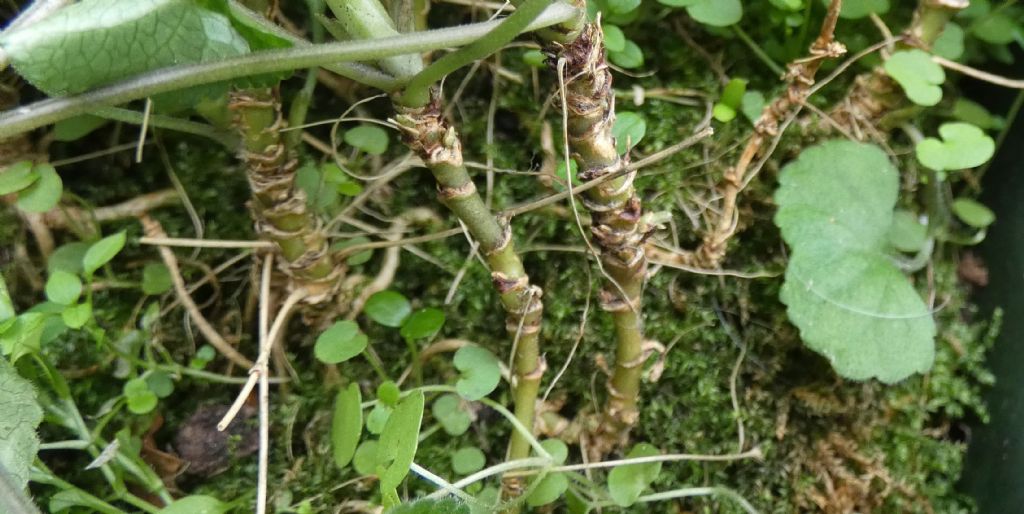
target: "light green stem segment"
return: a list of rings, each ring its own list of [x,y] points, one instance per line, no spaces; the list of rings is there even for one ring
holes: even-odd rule
[[[253,195],[251,207],[256,221],[256,229],[260,236],[275,242],[286,265],[285,272],[310,294],[305,301],[309,303],[317,303],[334,295],[342,269],[341,265],[333,261],[328,251],[327,238],[320,221],[308,208],[305,193],[295,186],[297,162],[288,152],[281,133],[284,127],[279,100],[270,88],[232,92],[230,106],[235,115],[235,122],[242,137],[241,157],[247,168],[247,174]]]
[[[594,241],[599,248],[602,268],[609,279],[601,293],[601,307],[613,316],[616,334],[616,359],[612,377],[608,383],[608,396],[603,415],[591,430],[591,457],[600,457],[626,443],[630,431],[638,419],[638,401],[644,356],[642,297],[647,265],[643,242],[646,230],[642,222],[642,206],[633,186],[635,171],[610,180],[586,191],[584,201],[593,218],[592,232]],[[566,84],[567,126],[569,146],[580,168],[580,179],[586,183],[621,171],[626,164],[618,153],[611,129],[615,119],[612,80],[605,57],[602,32],[596,24],[586,24],[575,40],[562,48],[561,57],[566,60],[565,75],[574,78]]]
[[[506,313],[506,329],[515,338],[514,378],[515,416],[523,425],[533,429],[535,405],[545,364],[538,350],[543,308],[541,288],[531,284],[519,256],[515,250],[510,228],[507,223],[496,218],[486,206],[463,163],[461,143],[456,132],[443,117],[437,96],[425,107],[413,109],[401,108],[397,121],[407,145],[418,154],[437,181],[440,200],[465,224],[468,231],[479,244],[480,251],[487,261],[492,273],[492,279]],[[514,460],[529,457],[530,442],[518,432],[513,432],[510,443],[509,458]]]
[[[338,23],[350,39],[365,40],[397,36],[400,34],[384,6],[377,0],[327,0],[327,4],[336,17]],[[406,79],[420,72],[422,68],[422,61],[418,54],[412,54],[387,57],[377,61],[380,67],[398,79]]]

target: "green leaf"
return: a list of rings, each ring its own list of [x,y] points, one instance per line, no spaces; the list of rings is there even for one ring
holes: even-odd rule
[[[401,327],[404,322],[411,312],[411,306],[408,300],[398,292],[388,290],[373,294],[366,302],[364,310],[368,317],[380,324],[389,327],[396,328]]]
[[[92,316],[92,304],[87,302],[80,304],[69,306],[62,311],[61,316],[62,320],[67,327],[73,329],[78,329],[84,326]]]
[[[872,13],[880,15],[887,13],[890,8],[890,4],[889,0],[844,0],[840,13],[840,17],[847,19],[857,19],[866,17]],[[831,2],[828,0],[822,0],[822,3],[827,6]]]
[[[394,410],[388,420],[381,435],[377,455],[376,467],[382,492],[397,488],[408,473],[416,453],[424,406],[424,396],[422,391],[414,390],[403,399]]]
[[[565,492],[569,485],[568,478],[563,472],[552,472],[542,477],[537,485],[532,487],[532,491],[527,498],[527,504],[534,508],[552,503],[562,496]],[[563,441],[555,439],[547,439],[541,442],[541,445],[552,457],[556,465],[564,464],[568,457],[568,448]]]
[[[760,117],[767,103],[764,94],[758,91],[747,91],[743,96],[741,104],[741,110],[746,118],[752,123],[756,123]]]
[[[325,331],[317,338],[314,348],[314,353],[317,359],[328,364],[337,364],[348,360],[360,354],[368,346],[368,337],[360,331],[358,326],[354,321],[347,320],[337,322]]]
[[[387,511],[386,514],[470,514],[470,506],[457,499],[450,498],[440,500],[424,499],[399,505]]]
[[[622,30],[618,26],[611,24],[603,24],[601,28],[604,34],[604,44],[606,49],[610,52],[622,52],[625,48],[626,42],[626,38]]]
[[[77,140],[87,135],[108,122],[108,120],[100,117],[86,114],[59,121],[54,125],[54,139],[58,141],[68,142]]]
[[[83,272],[83,258],[90,245],[86,242],[76,241],[58,247],[50,256],[47,262],[47,267],[49,274],[59,270],[74,274],[79,274]]]
[[[157,295],[162,294],[168,291],[172,288],[173,284],[169,269],[162,263],[157,263],[153,262],[146,265],[143,270],[143,277],[141,287],[144,294],[151,295]]]
[[[366,418],[365,424],[368,432],[372,434],[378,435],[382,433],[393,410],[393,408],[382,403],[377,403]]]
[[[664,5],[672,7],[687,7],[695,5],[705,0],[658,0],[658,2]]]
[[[156,406],[158,402],[158,397],[149,387],[145,379],[140,378],[136,378],[127,381],[123,387],[123,393],[126,399],[128,410],[135,414],[145,414],[152,411]]]
[[[932,52],[936,55],[943,57],[950,60],[958,60],[963,54],[965,49],[964,44],[965,36],[965,32],[962,27],[952,22],[948,22],[943,31],[932,45]]]
[[[221,502],[214,497],[202,495],[191,495],[176,500],[169,505],[160,510],[157,514],[222,514],[231,510],[231,505]]]
[[[55,271],[49,278],[45,286],[45,292],[47,299],[55,303],[66,306],[75,303],[81,295],[82,289],[82,282],[76,275],[62,271]]]
[[[736,78],[730,80],[724,88],[718,103],[726,105],[734,109],[738,109],[742,102],[748,82],[745,78]]]
[[[0,195],[5,195],[23,190],[31,185],[39,179],[39,173],[30,161],[20,161],[0,171]]]
[[[362,401],[361,392],[357,384],[353,382],[346,388],[340,390],[336,396],[332,421],[331,440],[334,460],[337,467],[344,468],[350,463],[356,452],[362,430]]]
[[[457,351],[454,357],[454,365],[460,372],[460,378],[455,385],[460,396],[471,401],[479,400],[494,391],[501,379],[499,360],[489,351],[479,346],[464,346]]]
[[[0,418],[0,462],[9,474],[19,490],[24,489],[28,482],[31,466],[36,457],[39,446],[36,430],[43,417],[43,412],[36,399],[36,393],[31,383],[20,377],[11,365],[0,358],[0,413],[4,413]]]
[[[939,128],[939,134],[942,140],[934,138],[927,138],[919,142],[915,148],[917,158],[920,163],[927,167],[937,171],[950,170],[958,170],[976,167],[986,162],[993,156],[995,149],[995,142],[979,128],[971,124],[959,122],[944,123]]]
[[[483,452],[479,448],[473,447],[466,447],[456,450],[451,456],[451,460],[452,470],[459,475],[468,475],[482,469],[486,464],[486,458]]]
[[[63,183],[53,166],[46,164],[38,164],[33,167],[33,171],[38,174],[38,179],[25,189],[19,192],[16,204],[18,208],[24,211],[35,213],[44,213],[55,207],[59,201],[63,192]]]
[[[378,400],[388,407],[393,407],[397,405],[401,397],[401,391],[398,385],[394,381],[386,380],[377,387],[376,394]]]
[[[643,138],[646,132],[646,121],[641,115],[634,112],[625,111],[617,114],[612,130],[613,135],[616,141],[616,148],[619,153],[623,154],[640,142]]]
[[[737,112],[734,108],[728,106],[717,102],[713,107],[712,112],[714,118],[718,121],[726,124],[736,118]]]
[[[62,9],[44,20],[0,36],[0,45],[9,56],[16,70],[31,83],[51,96],[63,96],[82,92],[123,78],[166,66],[209,61],[243,54],[249,51],[247,43],[235,30],[225,16],[202,8],[191,0],[153,0],[133,2],[118,0],[85,0]]]
[[[783,169],[775,199],[779,207],[775,220],[792,251],[780,297],[792,322],[797,326],[806,345],[827,358],[839,374],[850,379],[862,380],[874,377],[886,383],[899,381],[913,373],[927,371],[933,362],[935,326],[929,310],[916,291],[895,266],[885,251],[899,187],[898,174],[883,151],[875,146],[845,141],[832,141],[805,149],[798,159]]]
[[[389,140],[387,132],[379,126],[373,125],[360,125],[345,132],[344,137],[344,141],[349,145],[372,155],[380,155],[387,151],[389,144]]]
[[[145,380],[148,388],[159,398],[167,398],[174,392],[174,383],[169,374],[162,371],[152,371],[146,375]]]
[[[923,248],[928,238],[927,227],[919,222],[916,216],[911,212],[904,210],[896,210],[894,214],[893,220],[887,235],[887,239],[893,247],[902,252],[917,252]]]
[[[918,49],[895,51],[885,63],[883,68],[892,78],[900,84],[909,99],[916,104],[924,106],[935,106],[942,98],[942,90],[941,85],[945,80],[945,73],[941,66],[932,60],[930,54]]]
[[[448,435],[455,436],[461,435],[466,432],[472,423],[472,419],[463,407],[462,402],[459,396],[451,393],[440,396],[433,404],[432,409],[432,414]]]
[[[348,248],[352,246],[365,244],[372,242],[367,238],[362,236],[358,236],[353,238],[344,240],[331,245],[331,251],[339,251]],[[349,255],[346,259],[346,263],[351,266],[361,265],[367,262],[371,259],[373,252],[372,248]]]
[[[401,336],[407,340],[413,340],[430,338],[436,335],[444,325],[445,319],[445,315],[443,311],[435,308],[424,308],[413,313],[403,324],[400,330]]]
[[[661,462],[653,462],[649,463],[631,464],[618,466],[612,469],[608,476],[608,487],[611,498],[618,506],[625,507],[633,505],[643,492],[657,477],[661,470]],[[658,449],[647,443],[638,443],[631,450],[625,458],[635,458],[659,455]]]
[[[974,200],[966,198],[956,198],[952,204],[952,210],[957,217],[963,222],[968,225],[975,228],[982,229],[986,228],[996,220],[995,214],[986,206]]]
[[[377,440],[370,439],[361,443],[356,450],[352,462],[354,469],[361,475],[374,475],[376,472],[377,452],[379,445]]]
[[[631,12],[641,4],[641,0],[605,0],[605,4],[610,14],[623,14]]]
[[[67,489],[58,492],[51,497],[48,504],[50,513],[53,514],[64,512],[75,507],[84,507],[92,510],[86,512],[105,512],[108,508],[106,504],[97,498],[79,489]]]
[[[974,23],[971,27],[971,31],[974,36],[981,40],[994,45],[1006,45],[1012,43],[1020,30],[1020,26],[1014,19],[1000,11],[995,11]]]
[[[90,246],[83,256],[82,263],[83,272],[87,277],[92,275],[97,270],[111,260],[119,253],[126,243],[126,231],[121,231],[98,241]]]
[[[974,125],[984,130],[1000,129],[1003,125],[1002,120],[994,116],[983,106],[973,101],[964,98],[960,98],[955,101],[951,115],[959,121]]]
[[[538,68],[544,67],[547,58],[540,50],[528,50],[523,53],[522,59],[524,63],[531,67]]]
[[[742,19],[743,11],[743,7],[740,0],[700,0],[687,7],[688,14],[695,20],[704,24],[716,27],[723,27],[735,24]]]
[[[2,272],[0,274],[0,334],[3,334],[12,323],[16,315],[12,299],[11,298]]]
[[[622,68],[629,69],[635,69],[643,66],[645,61],[642,49],[636,43],[631,40],[626,39],[623,43],[622,51],[609,51],[608,56],[612,63]]]

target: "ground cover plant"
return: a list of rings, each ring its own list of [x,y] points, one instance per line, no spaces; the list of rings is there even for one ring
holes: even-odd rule
[[[1001,315],[980,315],[968,295],[987,281],[984,265],[971,252],[996,216],[978,200],[986,168],[1018,110],[993,114],[960,88],[973,80],[1021,90],[1024,83],[992,72],[1019,59],[1024,11],[1012,0],[675,0],[513,1],[443,0],[40,0],[3,3],[0,170],[0,506],[4,512],[408,512],[971,512],[972,500],[957,491],[967,421],[987,417],[980,393],[993,379],[982,363]]]

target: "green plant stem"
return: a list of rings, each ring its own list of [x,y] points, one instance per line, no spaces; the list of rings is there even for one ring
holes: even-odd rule
[[[299,127],[305,124],[308,113],[311,106],[317,83],[318,68],[307,69],[303,86],[293,99],[290,106],[288,117],[289,126]],[[323,0],[306,0],[307,6],[310,12],[311,38],[314,44],[321,44],[324,38],[324,27],[315,19],[323,10]],[[284,135],[288,151],[295,151],[302,142],[302,130],[293,130]]]
[[[360,40],[377,39],[396,36],[399,32],[384,6],[377,0],[326,0],[337,21],[348,36],[352,39]],[[422,67],[422,61],[418,53],[392,56],[378,60],[379,66],[395,77],[401,80],[406,79],[418,73]]]
[[[89,493],[77,487],[70,483],[59,478],[37,460],[36,465],[37,469],[40,467],[46,471],[33,470],[31,474],[31,481],[54,486],[62,490],[70,490],[75,492],[85,498],[89,502],[88,506],[104,514],[124,514],[124,511]]]
[[[144,113],[128,109],[113,107],[102,107],[94,110],[91,114],[108,119],[141,126],[145,122],[151,127],[162,128],[204,137],[213,140],[230,149],[238,148],[239,141],[238,137],[210,125],[168,116],[151,114],[147,117]]]
[[[0,115],[0,139],[6,139],[18,134],[78,115],[87,114],[99,107],[119,104],[185,88],[236,79],[242,77],[356,61],[375,60],[390,56],[430,51],[468,44],[489,33],[501,21],[490,21],[473,24],[401,35],[383,39],[302,46],[286,49],[265,51],[213,62],[167,68],[155,71],[83,94],[46,100],[11,110]],[[562,22],[578,15],[578,10],[561,2],[548,7],[526,30],[533,30]],[[363,83],[370,82],[365,76],[352,77]],[[391,91],[400,85],[391,82],[385,90]]]
[[[526,427],[533,428],[536,398],[545,366],[539,350],[539,339],[543,306],[540,288],[530,284],[529,278],[515,249],[510,228],[505,220],[499,220],[486,206],[463,163],[461,142],[455,130],[443,116],[437,94],[427,106],[416,109],[397,107],[401,114],[396,118],[405,142],[422,160],[437,182],[440,200],[463,222],[471,236],[475,239],[492,272],[492,279],[506,313],[506,329],[514,339],[515,352],[513,369],[514,377],[515,417]],[[509,449],[509,459],[527,458],[530,448],[529,441],[516,431],[512,433]]]

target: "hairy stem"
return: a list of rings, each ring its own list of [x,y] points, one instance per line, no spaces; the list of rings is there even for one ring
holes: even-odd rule
[[[398,108],[397,124],[402,129],[404,141],[422,160],[437,181],[439,198],[463,223],[471,236],[479,243],[479,247],[491,270],[493,283],[507,314],[505,327],[515,340],[514,379],[515,417],[526,427],[533,428],[535,405],[541,378],[546,366],[539,350],[539,340],[543,310],[542,289],[532,284],[515,249],[510,228],[506,220],[497,218],[486,206],[463,163],[462,146],[455,129],[444,119],[439,98],[435,92],[430,103],[420,108]],[[512,432],[509,448],[509,459],[528,458],[530,449],[529,441],[520,433]],[[522,489],[517,480],[516,490]]]
[[[267,88],[232,92],[229,105],[235,116],[235,122],[243,140],[240,157],[246,165],[248,178],[252,191],[251,209],[256,220],[256,230],[261,237],[274,242],[281,257],[283,271],[291,278],[293,289],[304,288],[309,294],[304,300],[308,303],[320,303],[334,296],[343,267],[332,260],[328,250],[326,234],[319,219],[308,208],[305,193],[295,186],[296,160],[288,152],[280,130],[285,126],[276,92]]]

